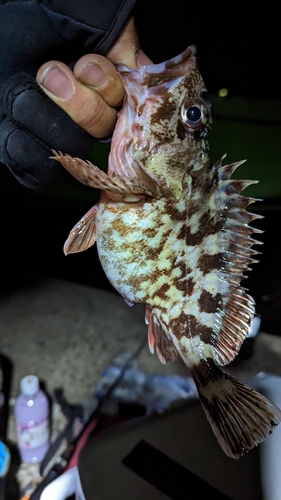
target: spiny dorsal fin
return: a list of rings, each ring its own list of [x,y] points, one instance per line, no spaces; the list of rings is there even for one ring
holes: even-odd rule
[[[253,220],[262,218],[245,210],[247,206],[254,199],[241,196],[240,192],[255,181],[231,180],[230,176],[244,161],[222,166],[220,161],[216,164],[217,174],[217,182],[214,194],[217,210],[224,221],[223,227],[220,233],[218,247],[222,249],[221,254],[221,265],[219,276],[221,283],[228,282],[228,287],[221,299],[222,307],[217,313],[217,320],[215,326],[215,335],[211,340],[213,357],[217,364],[224,365],[230,363],[238,353],[248,333],[250,324],[255,311],[253,298],[239,285],[245,277],[244,272],[251,269],[248,265],[258,261],[251,256],[257,251],[252,249],[252,245],[262,243],[252,238],[252,233],[263,233],[259,229],[253,228],[249,225]]]

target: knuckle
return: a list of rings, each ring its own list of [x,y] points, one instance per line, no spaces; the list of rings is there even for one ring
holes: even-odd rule
[[[105,113],[105,104],[99,99],[87,99],[82,105],[79,111],[79,125],[83,127],[90,127],[97,126],[103,120]]]
[[[93,99],[86,99],[82,105],[79,111],[79,115],[78,122],[79,126],[88,131],[97,137],[102,137],[111,133],[115,123],[114,117],[115,113],[113,109],[112,111],[101,97]]]

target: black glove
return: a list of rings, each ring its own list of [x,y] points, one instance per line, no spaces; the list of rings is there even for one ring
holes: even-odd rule
[[[105,55],[117,39],[134,6],[134,0],[82,0],[78,2],[74,0],[32,0],[19,2],[14,0],[0,0],[0,40],[1,54],[0,77],[0,159],[10,170],[21,183],[28,187],[39,188],[54,177],[60,168],[56,161],[48,160],[52,149],[59,149],[75,156],[87,157],[93,146],[93,138],[73,122],[68,115],[49,99],[40,88],[34,79],[41,64],[53,59],[59,60],[72,67],[81,56],[90,52]]]

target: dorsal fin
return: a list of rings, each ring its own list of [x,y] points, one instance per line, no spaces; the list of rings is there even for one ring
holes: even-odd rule
[[[252,245],[261,243],[252,237],[252,233],[262,233],[259,229],[254,228],[249,225],[254,219],[260,219],[260,215],[251,213],[246,210],[247,205],[254,199],[241,196],[240,192],[255,181],[245,181],[229,178],[235,169],[245,162],[239,162],[221,167],[221,161],[214,167],[217,171],[217,184],[214,193],[214,197],[217,209],[224,221],[223,227],[220,233],[218,245],[221,250],[221,267],[219,273],[219,280],[223,283],[228,283],[228,287],[222,295],[222,309],[216,313],[215,335],[211,340],[213,356],[217,364],[224,365],[232,361],[239,351],[248,333],[252,318],[255,311],[253,299],[240,284],[245,277],[244,272],[250,270],[249,265],[258,261],[251,257],[258,252],[252,249]]]

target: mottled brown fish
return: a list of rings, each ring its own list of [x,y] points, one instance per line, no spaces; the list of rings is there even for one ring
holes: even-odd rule
[[[255,181],[231,180],[231,174],[242,162],[222,166],[222,160],[212,166],[208,157],[206,138],[210,116],[210,105],[203,100],[204,84],[197,68],[194,47],[189,47],[185,52],[165,63],[147,66],[131,71],[124,67],[118,68],[127,95],[113,135],[107,174],[88,162],[55,152],[55,158],[82,183],[102,190],[100,201],[74,227],[65,245],[65,253],[84,251],[96,241],[100,259],[108,279],[129,304],[146,303],[146,322],[148,326],[148,340],[151,353],[156,349],[161,362],[165,363],[181,356],[193,376],[204,411],[221,446],[228,456],[237,458],[263,440],[281,420],[281,411],[272,403],[249,387],[222,371],[219,367],[232,361],[238,352],[247,334],[254,311],[254,301],[240,285],[249,264],[254,262],[252,244],[259,243],[250,236],[259,230],[250,227],[249,223],[258,216],[247,211],[246,207],[255,200],[239,193]]]

